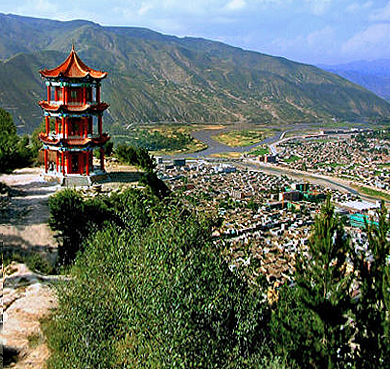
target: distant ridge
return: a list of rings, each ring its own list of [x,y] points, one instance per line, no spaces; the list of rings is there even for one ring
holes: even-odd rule
[[[330,66],[331,65],[321,65],[320,67],[326,70],[339,75],[347,79],[368,89],[388,101],[390,101],[390,59],[377,59],[379,60],[367,61],[357,61],[349,63]]]
[[[91,67],[110,72],[104,83],[102,98],[111,104],[105,123],[154,122],[166,121],[181,122],[229,122],[236,121],[265,123],[326,121],[334,117],[340,119],[360,119],[364,117],[375,120],[390,118],[390,104],[374,94],[338,76],[315,67],[290,61],[284,58],[270,56],[237,48],[218,42],[197,38],[168,36],[144,28],[126,27],[104,27],[92,22],[81,20],[65,22],[0,14],[0,105],[12,113],[21,133],[30,132],[37,126],[42,118],[41,111],[36,102],[44,97],[44,87],[37,70],[44,68],[53,68],[63,61],[68,54],[74,39],[78,54]]]

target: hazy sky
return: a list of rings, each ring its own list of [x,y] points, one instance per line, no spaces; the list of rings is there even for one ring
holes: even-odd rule
[[[167,34],[182,36],[193,36],[222,41],[232,45],[273,55],[283,56],[293,60],[315,64],[322,63],[333,64],[362,59],[368,60],[384,58],[390,58],[390,1],[386,0],[110,0],[1,0],[0,12],[61,20],[84,19],[93,21],[103,25],[142,26]]]

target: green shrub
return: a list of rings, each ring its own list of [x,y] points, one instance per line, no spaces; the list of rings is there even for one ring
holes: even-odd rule
[[[210,240],[211,228],[210,222],[198,219],[189,211],[171,203],[151,208],[145,221],[131,222],[132,226],[124,230],[114,224],[97,233],[87,242],[85,252],[79,255],[71,273],[72,278],[61,285],[58,292],[59,307],[50,325],[48,343],[52,353],[48,368],[185,368],[190,367],[213,368],[260,367],[268,323],[269,312],[260,289],[253,289],[237,274],[232,273]],[[116,198],[116,204],[142,202],[133,193],[127,193],[127,200]],[[151,204],[144,198],[147,207]]]
[[[115,151],[117,158],[121,161],[128,164],[137,166],[147,171],[152,171],[156,168],[156,164],[154,158],[149,155],[148,150],[141,147],[130,146],[126,145],[118,145]]]
[[[38,272],[49,275],[50,274],[54,274],[55,270],[55,269],[45,257],[37,253],[33,253],[35,254],[29,254],[26,258],[25,262],[27,266],[28,266],[30,270]]]

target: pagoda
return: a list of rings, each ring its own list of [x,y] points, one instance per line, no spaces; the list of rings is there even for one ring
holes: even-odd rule
[[[37,102],[44,111],[46,127],[46,131],[39,134],[39,138],[43,145],[45,172],[45,177],[54,177],[64,185],[73,184],[88,185],[105,176],[104,159],[104,152],[103,147],[110,138],[107,133],[102,132],[102,115],[109,105],[101,100],[100,94],[101,80],[107,76],[107,72],[98,71],[89,67],[81,60],[72,45],[71,52],[64,62],[54,69],[44,69],[39,72],[46,81],[47,91],[47,100]],[[93,152],[100,149],[100,166],[93,167]]]

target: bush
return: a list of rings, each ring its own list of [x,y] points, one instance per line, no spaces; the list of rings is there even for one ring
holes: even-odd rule
[[[124,230],[113,224],[96,233],[87,243],[85,252],[79,255],[71,273],[72,278],[61,285],[58,292],[59,306],[49,330],[48,343],[52,353],[48,368],[156,368],[183,368],[192,367],[213,368],[260,367],[269,316],[268,307],[264,304],[262,290],[253,289],[237,274],[230,272],[228,266],[210,241],[211,225],[209,221],[198,219],[191,212],[171,203],[149,208],[148,217],[142,222],[131,222],[132,226]],[[136,193],[127,193],[128,202],[142,202]],[[123,199],[117,198],[115,203],[120,205]]]
[[[111,219],[112,214],[108,204],[103,200],[99,198],[95,198],[91,200],[84,200],[80,193],[73,189],[64,189],[49,198],[49,205],[50,211],[49,224],[52,230],[57,231],[57,237],[60,243],[59,248],[58,261],[60,265],[69,265],[75,258],[77,254],[83,247],[84,240],[93,232],[93,228],[99,228],[103,223]]]
[[[152,171],[156,168],[156,164],[154,158],[150,156],[147,150],[143,148],[125,145],[118,145],[115,151],[117,158],[121,161],[125,163],[139,167],[147,171]]]
[[[37,253],[35,253],[27,256],[26,261],[25,261],[30,270],[38,272],[49,275],[49,274],[53,274],[55,273],[55,269],[54,268],[46,258],[41,255]]]

